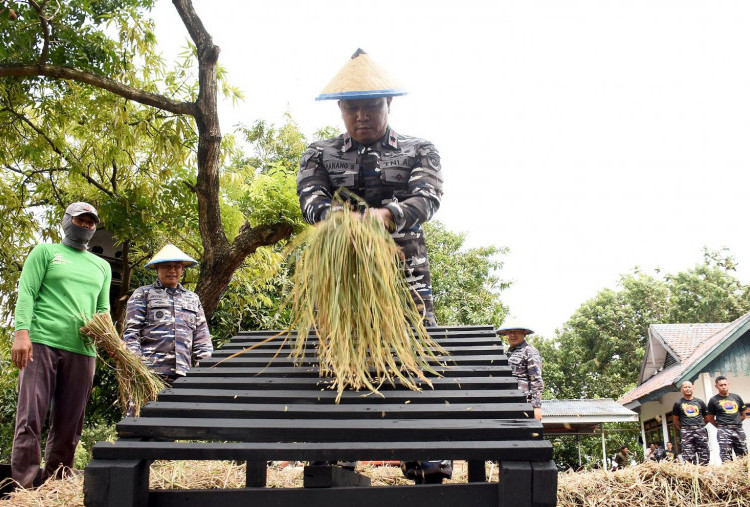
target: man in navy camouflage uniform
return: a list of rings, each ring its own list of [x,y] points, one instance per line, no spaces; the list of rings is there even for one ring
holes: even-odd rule
[[[381,78],[383,70],[376,66],[364,51],[358,50],[347,65],[317,99],[337,99],[347,132],[337,137],[313,143],[301,158],[297,184],[297,191],[303,216],[308,223],[314,224],[324,219],[331,210],[334,191],[340,188],[347,189],[364,200],[371,214],[378,218],[391,232],[392,239],[401,247],[405,260],[404,270],[415,302],[424,312],[426,325],[435,325],[429,267],[422,224],[431,219],[439,207],[442,195],[442,180],[439,154],[433,144],[425,140],[396,133],[387,123],[392,96],[407,93],[393,85],[385,85],[386,89],[373,90],[368,88],[368,83],[350,83],[348,76],[356,68],[365,76]]]
[[[380,221],[388,229],[404,256],[404,273],[415,303],[423,313],[425,325],[436,325],[433,309],[433,301],[429,267],[422,224],[431,219],[439,207],[442,196],[442,179],[439,153],[433,144],[422,139],[399,134],[387,123],[392,97],[402,95],[407,92],[362,50],[358,49],[347,63],[316,99],[337,101],[346,130],[346,134],[311,144],[301,159],[297,187],[302,215],[308,223],[314,224],[324,219],[336,207],[332,197],[338,189],[343,189],[364,201],[368,212]],[[445,460],[401,463],[404,475],[418,483],[439,483],[452,476],[452,461]],[[352,205],[364,211],[361,200],[341,195]],[[353,462],[341,465],[353,467]]]
[[[708,465],[710,457],[709,450],[708,434],[704,423],[708,421],[706,404],[700,399],[693,396],[693,383],[686,381],[681,384],[682,398],[673,404],[673,422],[675,427],[680,430],[681,445],[683,462],[695,464],[696,456],[700,465]]]
[[[144,362],[170,385],[179,377],[184,376],[191,367],[191,363],[210,357],[213,351],[211,339],[203,309],[199,299],[195,293],[184,288],[179,282],[184,268],[198,263],[173,245],[167,244],[146,266],[156,270],[159,278],[152,284],[138,288],[128,300],[126,328],[123,337],[126,347],[133,353],[143,358]]]
[[[542,358],[538,350],[526,341],[526,336],[534,333],[529,328],[515,326],[507,326],[496,330],[497,334],[503,336],[507,339],[509,346],[507,353],[509,362],[512,372],[518,383],[518,388],[526,394],[528,402],[532,405],[534,412],[534,417],[538,420],[542,421],[541,401],[544,384],[542,376]]]
[[[717,438],[722,462],[731,461],[733,449],[738,458],[748,453],[745,433],[742,428],[742,422],[745,418],[747,408],[741,397],[729,392],[729,382],[725,376],[718,376],[715,381],[715,385],[718,391],[709,401],[707,406],[708,416],[708,422],[717,427]]]

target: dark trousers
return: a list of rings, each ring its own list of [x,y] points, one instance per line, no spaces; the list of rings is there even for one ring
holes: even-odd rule
[[[746,440],[746,436],[741,425],[718,425],[717,432],[717,438],[720,451],[721,462],[732,461],[732,450],[738,458],[747,454],[748,450]]]
[[[33,348],[33,361],[29,361],[26,368],[19,374],[19,392],[11,464],[12,477],[24,488],[31,487],[38,472],[41,459],[41,432],[49,410],[50,419],[49,431],[45,449],[45,464],[42,479],[50,478],[60,466],[73,467],[75,450],[81,436],[85,409],[92,387],[95,368],[95,358],[34,343]]]
[[[687,463],[695,463],[696,456],[700,465],[708,465],[710,459],[708,434],[705,426],[683,426],[681,429],[681,444],[683,460]]]

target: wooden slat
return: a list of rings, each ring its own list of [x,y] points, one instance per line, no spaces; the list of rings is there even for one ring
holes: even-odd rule
[[[493,327],[484,325],[474,326],[462,325],[460,326],[442,326],[426,327],[427,330],[430,335],[437,334],[467,335],[478,334],[490,334],[494,335]],[[237,336],[255,336],[264,337],[271,336],[286,332],[281,330],[249,330],[245,331],[240,331]],[[292,331],[291,335],[297,335],[296,331]]]
[[[199,460],[296,460],[300,461],[321,460],[342,460],[349,461],[372,460],[398,460],[411,461],[424,460],[467,459],[487,461],[500,459],[513,461],[520,460],[546,461],[552,459],[552,446],[547,440],[519,441],[469,441],[443,441],[438,448],[434,442],[376,442],[368,441],[356,442],[244,443],[233,443],[149,442],[133,441],[99,442],[93,447],[93,457],[98,460],[160,459],[179,460],[194,459]]]
[[[525,403],[492,403],[416,404],[349,405],[289,404],[280,403],[272,404],[204,403],[172,402],[157,401],[144,406],[141,411],[141,417],[204,418],[234,418],[333,419],[392,419],[396,418],[431,419],[445,417],[457,419],[507,419],[532,417],[533,413]]]
[[[243,367],[229,366],[225,363],[214,368],[204,366],[192,368],[189,373],[190,377],[203,376],[251,376],[262,375],[268,377],[320,377],[317,368],[307,367],[283,367],[277,366],[267,367]],[[435,370],[444,377],[476,376],[481,377],[509,377],[513,374],[508,366],[494,365],[465,365],[441,367],[436,365]],[[427,378],[432,374],[426,373]]]
[[[532,507],[533,496],[532,483],[532,469],[527,457],[522,461],[501,460],[499,463],[499,489],[501,505],[511,505],[519,507]]]
[[[223,358],[219,356],[206,359],[201,361],[201,365],[205,367],[209,367],[222,361],[222,365],[232,366],[255,367],[266,367],[270,368],[279,367],[289,367],[297,364],[291,358],[279,356],[275,358],[269,357],[261,357],[251,354],[244,354],[231,358]],[[436,360],[448,366],[475,365],[508,365],[507,355],[501,354],[484,354],[477,355],[437,356]],[[313,366],[317,367],[319,362],[317,357],[308,356],[298,364],[302,367]],[[395,362],[398,365],[402,363],[397,358]]]
[[[437,336],[433,337],[436,343],[442,347],[493,346],[503,347],[503,343],[497,336],[491,335],[480,335],[468,337],[444,336]],[[227,346],[234,348],[246,348],[252,346],[265,349],[277,350],[281,347],[290,347],[289,340],[285,342],[283,338],[276,338],[266,341],[269,337],[248,338],[240,337],[235,337],[225,344],[222,349]],[[318,340],[310,337],[306,343],[306,348],[315,348]]]
[[[444,347],[444,350],[452,356],[465,355],[490,354],[492,355],[505,353],[503,348],[499,343],[494,345],[470,346],[456,346]],[[278,347],[265,347],[259,346],[259,347],[243,352],[242,355],[261,357],[272,357],[278,354],[278,357],[287,357],[291,352],[290,346]],[[224,358],[241,351],[247,347],[245,346],[229,344],[213,352],[212,358]],[[317,348],[307,348],[303,350],[305,357],[314,357],[317,353]]]
[[[332,381],[328,379],[316,377],[278,377],[256,376],[191,376],[176,380],[173,384],[174,388],[203,389],[231,389],[235,390],[248,389],[318,389],[330,385]],[[454,389],[459,387],[463,389],[517,389],[517,379],[509,377],[446,377],[430,379],[434,390]],[[394,386],[387,384],[379,388],[384,391],[390,391],[396,389],[404,389],[399,385]],[[421,385],[425,389],[430,389],[429,385]]]
[[[371,507],[397,506],[422,507],[477,505],[514,507],[509,504],[499,504],[497,484],[483,483],[465,484],[409,486],[378,487],[362,488],[357,487],[317,488],[313,489],[297,488],[280,489],[272,488],[253,488],[241,490],[152,490],[149,495],[149,506],[172,507],[202,507],[208,505],[219,505],[223,507],[245,507],[249,505],[261,505],[265,507]]]
[[[203,418],[199,419],[150,417],[146,418],[126,418],[117,425],[118,435],[125,437],[159,438],[198,440],[222,440],[252,442],[341,442],[374,441],[436,442],[470,440],[533,440],[541,438],[542,424],[533,419],[522,420],[518,419],[446,419],[432,420],[427,424],[421,421],[408,419],[381,420],[373,419],[308,420],[303,424],[296,420],[274,419],[223,419]]]
[[[159,396],[160,401],[204,402],[215,403],[260,403],[267,402],[292,404],[299,403],[335,403],[336,392],[328,389],[310,390],[231,390],[209,389],[173,389],[164,390]],[[427,390],[417,391],[399,390],[385,391],[379,396],[366,392],[343,391],[340,405],[345,406],[349,404],[371,404],[376,405],[390,403],[432,403],[436,402],[465,403],[522,402],[527,399],[520,390],[457,390]]]
[[[557,505],[557,493],[558,473],[554,462],[550,459],[542,461],[535,461],[531,458],[532,473],[533,507],[552,507]]]

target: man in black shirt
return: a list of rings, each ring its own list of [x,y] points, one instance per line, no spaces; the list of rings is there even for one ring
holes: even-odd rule
[[[680,389],[683,397],[673,405],[673,423],[680,431],[682,454],[685,463],[694,463],[697,455],[699,464],[708,465],[710,457],[708,443],[708,434],[704,424],[708,421],[706,404],[701,400],[693,396],[693,383],[686,381],[681,384]]]
[[[717,427],[717,436],[722,462],[732,461],[732,450],[739,457],[746,455],[748,451],[746,441],[746,436],[742,428],[742,422],[745,418],[747,408],[741,397],[729,392],[729,382],[725,376],[717,376],[715,383],[718,393],[709,400],[708,407],[708,422]]]
[[[664,458],[662,459],[672,462],[674,462],[676,458],[675,453],[672,442],[667,442],[665,451],[664,452]]]

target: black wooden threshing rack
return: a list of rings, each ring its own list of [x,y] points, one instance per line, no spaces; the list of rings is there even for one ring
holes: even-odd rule
[[[234,352],[274,335],[272,331],[242,332],[221,349],[143,409],[140,418],[125,418],[116,426],[120,439],[114,443],[100,442],[93,449],[94,460],[85,469],[84,493],[86,506],[167,506],[218,505],[225,507],[244,505],[354,507],[467,505],[518,506],[556,505],[557,474],[550,444],[542,438],[542,428],[511,375],[502,345],[489,326],[428,328],[430,335],[451,354],[449,367],[440,369],[443,377],[433,379],[434,388],[416,392],[400,387],[382,387],[383,397],[357,392],[345,392],[339,405],[334,403],[336,392],[324,387],[326,380],[318,377],[314,349],[310,348],[307,365],[294,366],[284,351],[268,366],[281,341],[277,339],[213,368],[215,363]],[[407,460],[468,460],[468,484],[373,487],[336,486],[349,480],[336,478],[337,467],[331,467],[333,487],[280,489],[265,487],[267,460]],[[247,463],[246,488],[217,490],[149,490],[149,464],[154,460],[241,460]],[[484,464],[487,460],[499,461],[500,482],[487,483]]]

